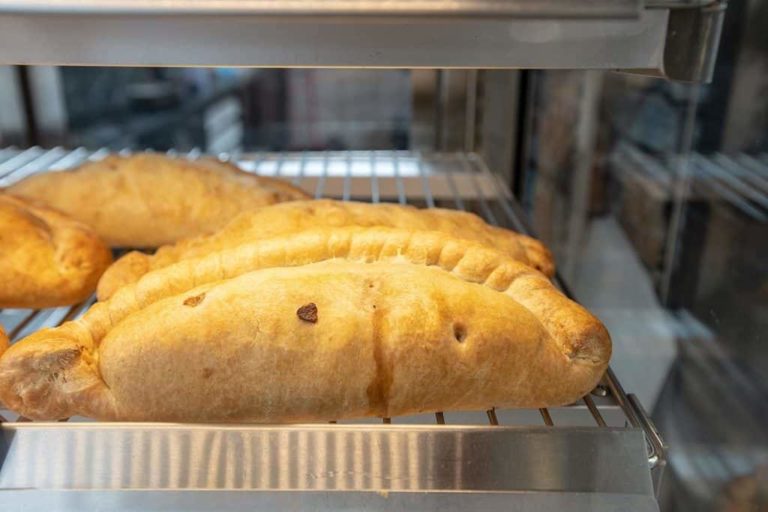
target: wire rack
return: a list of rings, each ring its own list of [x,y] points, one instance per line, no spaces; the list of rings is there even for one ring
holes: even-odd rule
[[[400,151],[367,151],[355,152],[254,153],[217,155],[220,159],[236,162],[243,170],[290,181],[316,196],[376,202],[386,201],[428,207],[448,207],[478,213],[491,224],[529,233],[522,210],[508,192],[500,178],[489,170],[481,158],[475,154],[453,153],[426,154]],[[532,410],[489,410],[484,413],[470,412],[439,412],[429,415],[340,422],[367,430],[379,422],[379,429],[401,427],[412,433],[434,433],[456,426],[512,436],[505,441],[510,447],[519,441],[522,432],[548,435],[561,451],[573,449],[561,444],[574,435],[598,436],[588,442],[577,441],[582,449],[589,450],[592,441],[602,446],[620,433],[641,432],[644,444],[640,474],[650,472],[657,487],[666,461],[664,443],[640,404],[633,395],[626,393],[610,369],[599,386],[578,403],[567,407]],[[0,150],[0,188],[37,172],[58,172],[106,156],[110,151],[50,149],[34,147],[24,150],[11,148]],[[56,326],[81,315],[93,302],[94,298],[71,307],[42,310],[2,310],[0,318],[13,342],[40,328]],[[71,430],[101,425],[82,418],[73,418],[66,424],[31,423],[8,411],[2,411],[3,428],[25,431],[24,425],[46,425],[46,440]],[[33,446],[20,447],[10,443],[9,455],[3,465],[0,449],[0,489],[34,484],[39,487],[39,479],[9,476],[8,464],[30,465],[21,460]],[[343,435],[350,425],[325,425],[321,435]],[[185,154],[169,153],[172,157],[199,158],[202,152],[194,150]],[[146,428],[146,432],[162,431],[160,423]],[[568,287],[558,278],[558,285],[569,295]],[[593,491],[595,482],[580,484]],[[516,475],[509,478],[520,480],[528,475]],[[55,480],[54,476],[41,477],[44,481]],[[555,442],[563,434],[567,439]],[[321,427],[313,426],[310,433]],[[61,454],[63,461],[70,456]]]
[[[686,180],[690,182],[690,197],[696,199],[718,201],[729,205],[745,216],[758,223],[768,223],[768,154],[749,155],[744,153],[732,154],[715,153],[707,155],[694,152],[685,168]],[[635,164],[631,166],[631,172],[638,172],[661,184],[665,190],[671,190],[679,167],[679,162],[663,158],[658,158],[643,152],[635,146],[623,142],[618,148],[613,158],[618,162]]]

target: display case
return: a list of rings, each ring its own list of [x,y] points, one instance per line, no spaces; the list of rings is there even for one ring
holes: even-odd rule
[[[670,361],[656,342],[659,316],[676,329],[701,327],[698,321],[667,322],[667,316],[688,314],[690,290],[679,261],[699,269],[681,220],[689,205],[716,195],[760,224],[766,222],[765,165],[755,155],[695,155],[689,161],[697,95],[713,75],[727,5],[721,1],[563,0],[441,0],[372,2],[356,0],[141,1],[0,1],[0,64],[21,65],[34,77],[38,66],[144,66],[294,68],[301,80],[330,68],[409,68],[411,115],[408,142],[391,147],[338,150],[328,140],[282,144],[300,151],[275,151],[274,144],[221,146],[225,137],[184,143],[170,149],[148,136],[121,148],[117,138],[101,149],[80,138],[88,146],[18,144],[0,149],[0,188],[37,173],[62,171],[113,153],[160,150],[175,158],[196,159],[209,154],[252,173],[285,179],[317,198],[395,203],[473,211],[492,225],[541,236],[552,247],[561,270],[554,280],[562,291],[596,309],[613,334],[617,356],[599,386],[577,403],[553,409],[457,412],[321,424],[284,425],[104,423],[73,417],[65,422],[32,422],[9,411],[0,411],[0,509],[223,510],[292,508],[304,510],[659,510],[669,449],[644,406],[665,402]],[[650,82],[669,84],[662,97],[678,97],[678,124],[668,130],[681,135],[670,151],[647,152],[647,134],[628,136],[634,127],[622,114],[639,111],[631,96]],[[45,310],[2,310],[0,318],[12,341],[79,316],[95,302],[94,298],[71,307]],[[651,311],[606,309],[600,291],[631,287],[633,268],[663,305]],[[627,263],[611,265],[598,238],[619,229]],[[240,116],[220,107],[198,124],[218,134],[233,134],[229,126],[219,129],[216,120]],[[21,83],[20,90],[32,119],[43,89]],[[593,211],[615,211],[616,223],[592,225]],[[422,78],[428,82],[428,107],[418,103]],[[182,110],[178,123],[189,123],[190,110]],[[429,124],[426,137],[413,126]]]

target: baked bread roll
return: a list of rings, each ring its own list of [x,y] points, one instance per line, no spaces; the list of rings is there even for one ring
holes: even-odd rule
[[[44,206],[5,194],[0,194],[0,308],[41,308],[68,305],[82,301],[94,292],[99,278],[112,261],[111,251],[90,228]]]
[[[496,250],[438,233],[376,228],[337,228],[297,233],[181,262],[150,273],[134,284],[121,288],[110,300],[96,304],[80,319],[38,332],[11,347],[0,359],[0,398],[12,409],[33,419],[55,419],[79,414],[105,420],[224,422],[288,422],[370,416],[390,416],[438,410],[480,410],[492,407],[544,407],[570,403],[591,390],[606,369],[612,349],[604,326],[585,309],[563,296],[544,275]]]
[[[214,235],[183,241],[171,246],[162,247],[152,256],[138,252],[129,253],[110,267],[100,281],[98,288],[99,301],[108,298],[121,286],[134,282],[146,273],[184,259],[200,257],[215,251],[226,249],[280,235],[321,227],[372,226],[400,228],[412,230],[434,230],[459,238],[482,243],[498,250],[523,263],[533,266],[549,276],[554,275],[554,264],[550,253],[538,240],[507,230],[488,225],[479,217],[471,213],[442,209],[421,209],[395,204],[375,204],[326,200],[311,201],[296,201],[272,206],[242,214]]]
[[[193,161],[181,158],[174,159],[154,154],[140,154],[129,157],[111,156],[99,161],[88,163],[72,171],[40,173],[27,178],[9,187],[7,191],[20,196],[39,200],[90,226],[112,247],[150,248],[217,231],[242,211],[283,201],[308,198],[307,194],[283,181],[259,176],[242,171],[235,166],[212,159],[205,158]]]

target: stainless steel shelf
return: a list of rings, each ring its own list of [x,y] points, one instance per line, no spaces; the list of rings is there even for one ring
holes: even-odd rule
[[[25,0],[0,0],[0,64],[54,64],[77,65],[318,67],[622,69],[686,79],[705,79],[700,63],[713,61],[719,31],[697,29],[704,21],[688,15],[674,15],[683,20],[670,29],[670,11],[702,11],[701,2],[664,1],[646,7],[642,0],[390,0],[378,2],[367,0],[185,0],[158,2],[150,0]],[[665,54],[668,38],[673,42],[675,56]]]
[[[482,509],[487,510],[657,510],[653,491],[665,464],[665,446],[644,411],[609,370],[602,385],[576,405],[542,410],[493,410],[485,412],[449,412],[417,416],[292,426],[97,423],[76,417],[65,423],[32,423],[3,410],[7,422],[0,424],[0,510],[13,509],[21,502],[35,509],[80,510],[99,507],[111,510],[139,510],[171,504],[179,510],[237,510],[247,502],[250,509],[294,508],[320,510]],[[521,211],[497,176],[474,154],[426,154],[396,151],[350,152],[262,153],[218,156],[238,163],[244,170],[287,179],[319,197],[396,202],[476,211],[492,224],[527,231]],[[0,187],[37,172],[62,170],[108,154],[104,151],[31,148],[0,150]],[[0,311],[0,318],[14,341],[42,327],[57,325],[81,314],[92,301],[69,308]],[[201,152],[195,151],[178,157],[197,158]]]

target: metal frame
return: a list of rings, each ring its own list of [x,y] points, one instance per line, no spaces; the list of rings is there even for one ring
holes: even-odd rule
[[[326,490],[409,492],[473,491],[482,502],[498,491],[525,492],[529,510],[549,510],[545,496],[539,502],[527,493],[556,490],[575,497],[591,493],[595,510],[615,510],[618,505],[598,505],[618,500],[625,508],[633,499],[644,504],[636,510],[655,510],[651,480],[659,483],[666,458],[666,446],[638,401],[626,393],[610,370],[601,385],[578,405],[550,410],[489,410],[484,413],[440,413],[410,417],[353,422],[355,426],[308,425],[285,427],[89,423],[76,420],[65,423],[28,423],[21,417],[0,427],[0,500],[29,499],[29,493],[13,494],[11,488],[32,487],[43,490],[32,498],[41,504],[56,495],[56,489],[80,489],[78,507],[95,499],[123,500],[110,494],[134,487],[175,492],[181,489],[260,489],[255,498],[260,505],[271,500],[271,490],[295,491]],[[311,153],[262,153],[242,155],[219,155],[222,159],[235,161],[245,170],[289,180],[320,196],[475,210],[491,223],[528,232],[521,209],[500,180],[476,154],[367,151]],[[30,148],[0,150],[0,187],[43,170],[58,171],[107,155],[107,151]],[[13,341],[42,327],[56,325],[80,315],[94,299],[75,306],[50,310],[0,312]],[[256,460],[242,458],[233,447],[255,444],[273,452]],[[322,482],[305,483],[316,471],[301,465],[308,461],[321,466]],[[397,446],[407,446],[400,459],[375,462]],[[329,506],[340,506],[353,495],[327,498]],[[196,159],[201,153],[195,150],[183,156]],[[201,484],[197,479],[202,473],[211,476]],[[438,498],[423,496],[422,504]],[[565,293],[570,293],[565,283],[558,281]],[[510,505],[508,500],[500,500],[498,507]],[[310,495],[300,493],[299,502]],[[126,470],[126,456],[132,461]]]
[[[384,2],[365,0],[190,0],[167,2],[158,2],[154,0],[74,0],[53,2],[49,0],[0,0],[0,11],[15,13],[102,14],[173,14],[275,15],[279,16],[314,15],[375,16],[434,16],[447,17],[459,15],[488,16],[575,18],[634,17],[642,6],[640,0],[458,0],[450,2],[443,0],[391,0]]]
[[[167,3],[148,0],[59,0],[0,0],[0,63],[82,65],[320,67],[618,69],[693,81],[709,81],[718,45],[724,2],[615,0],[392,0],[384,2],[365,0],[178,0]]]

